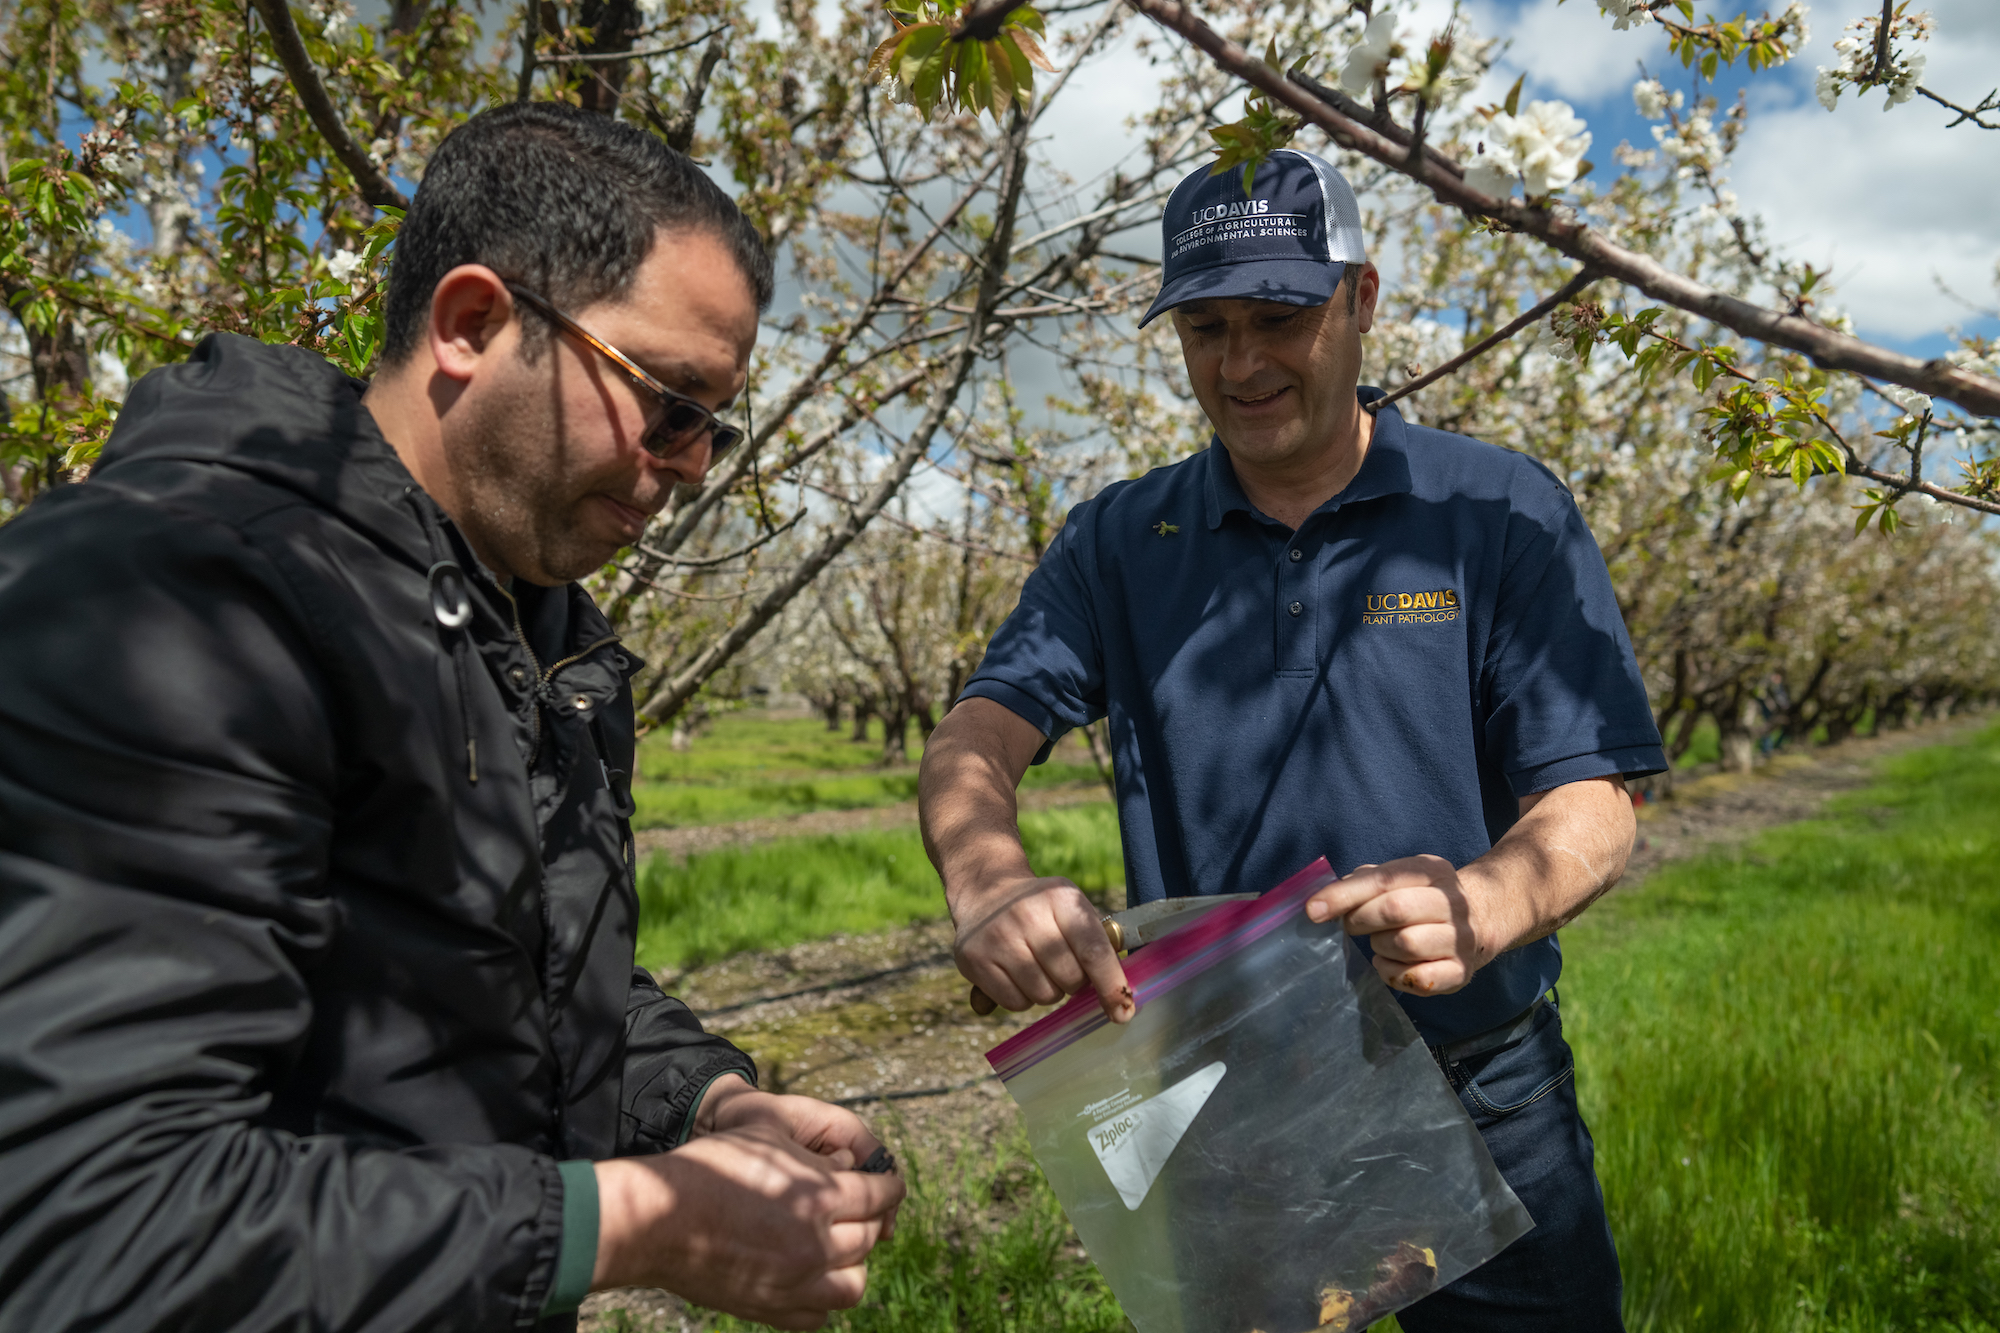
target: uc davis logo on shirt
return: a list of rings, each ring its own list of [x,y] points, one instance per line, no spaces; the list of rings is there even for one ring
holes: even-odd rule
[[[1460,600],[1456,591],[1450,588],[1430,591],[1369,594],[1366,598],[1362,623],[1366,625],[1419,624],[1455,622],[1459,614]]]

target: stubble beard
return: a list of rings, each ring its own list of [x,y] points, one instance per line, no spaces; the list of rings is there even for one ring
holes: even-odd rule
[[[585,534],[579,513],[585,493],[565,471],[563,433],[545,398],[524,394],[507,402],[484,401],[477,419],[469,423],[460,457],[461,525],[474,545],[506,568],[494,572],[523,577],[534,583],[566,583],[600,568],[616,550]]]

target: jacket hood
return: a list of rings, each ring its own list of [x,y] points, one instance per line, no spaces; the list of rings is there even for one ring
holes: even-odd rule
[[[131,391],[92,474],[102,475],[131,463],[169,460],[216,464],[247,472],[339,514],[383,544],[421,558],[429,545],[417,511],[403,500],[415,483],[361,401],[367,382],[350,377],[316,353],[300,347],[267,344],[239,335],[216,333],[205,336],[185,362],[151,371]]]

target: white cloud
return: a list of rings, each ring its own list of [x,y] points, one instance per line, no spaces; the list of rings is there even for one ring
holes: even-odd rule
[[[1641,61],[1657,73],[1668,59],[1662,32],[1655,24],[1634,31],[1618,31],[1592,0],[1535,0],[1512,11],[1493,0],[1475,0],[1466,10],[1479,32],[1512,41],[1499,66],[1509,84],[1515,75],[1526,73],[1529,94],[1554,95],[1579,103],[1628,94]]]
[[[1745,210],[1762,214],[1785,252],[1819,266],[1832,265],[1840,304],[1853,316],[1862,335],[1911,339],[1969,319],[1969,311],[1936,290],[1938,278],[1970,300],[1992,304],[1994,263],[2000,252],[1999,136],[1968,126],[1945,130],[1951,113],[1921,98],[1885,112],[1879,89],[1859,99],[1847,94],[1832,114],[1813,101],[1807,88],[1816,65],[1833,63],[1832,42],[1851,15],[1830,6],[1813,13],[1813,45],[1795,61],[1794,97],[1761,99],[1730,172]],[[1969,106],[1993,87],[2000,64],[2000,7],[1987,0],[1932,0],[1938,31],[1929,45],[1924,85]]]

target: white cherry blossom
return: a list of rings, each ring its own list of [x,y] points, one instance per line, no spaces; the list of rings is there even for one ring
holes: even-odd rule
[[[1621,30],[1644,25],[1652,21],[1653,16],[1643,0],[1597,0],[1600,10],[1615,18],[1614,29]]]
[[[1343,88],[1354,97],[1366,96],[1376,81],[1386,73],[1395,41],[1395,20],[1391,14],[1385,12],[1374,15],[1369,21],[1360,42],[1351,52],[1341,72],[1340,79]]]
[[[1932,410],[1932,401],[1930,397],[1914,390],[1892,383],[1885,383],[1881,388],[1882,395],[1912,416],[1920,416]]]
[[[328,271],[334,279],[341,282],[348,282],[354,273],[363,263],[363,255],[351,250],[343,250],[327,258]]]
[[[1467,184],[1503,198],[1515,180],[1521,181],[1528,197],[1544,196],[1573,183],[1592,136],[1567,103],[1559,101],[1534,101],[1513,115],[1502,112],[1492,115],[1481,138],[1480,150],[1467,174]]]

